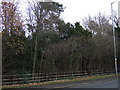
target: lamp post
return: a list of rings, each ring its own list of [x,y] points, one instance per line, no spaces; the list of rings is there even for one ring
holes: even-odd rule
[[[116,47],[116,39],[115,34],[114,21],[114,17],[113,13],[114,15],[113,10],[113,4],[117,1],[119,0],[117,0],[111,3],[111,8],[112,20],[112,25],[113,35],[114,47],[114,54],[115,66],[116,76],[118,73],[118,72],[117,69],[118,71],[117,64],[117,60]]]

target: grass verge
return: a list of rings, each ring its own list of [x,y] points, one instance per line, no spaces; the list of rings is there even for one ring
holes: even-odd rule
[[[97,75],[89,76],[78,78],[69,79],[61,80],[50,81],[46,82],[36,83],[22,84],[14,85],[10,85],[2,86],[2,88],[26,88],[32,86],[45,85],[53,84],[64,83],[76,82],[86,80],[96,80],[94,79],[98,80],[96,79],[102,79],[110,77],[114,77],[115,75],[116,74],[112,74],[108,75]],[[0,87],[1,87],[1,86],[0,85]]]

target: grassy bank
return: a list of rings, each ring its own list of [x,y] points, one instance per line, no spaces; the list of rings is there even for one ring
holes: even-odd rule
[[[10,85],[2,86],[2,88],[26,88],[32,86],[45,85],[54,84],[61,83],[65,83],[76,82],[86,80],[96,80],[94,79],[98,80],[96,79],[102,79],[112,77],[116,76],[114,75],[116,74],[112,74],[110,75],[97,75],[89,76],[78,78],[69,79],[61,80],[50,81],[46,82],[36,83],[22,84],[14,85]]]

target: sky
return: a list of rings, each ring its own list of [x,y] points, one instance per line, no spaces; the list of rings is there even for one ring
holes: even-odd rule
[[[110,16],[111,14],[111,3],[114,2],[113,7],[113,8],[116,12],[118,8],[118,1],[120,1],[120,0],[53,0],[60,3],[61,5],[62,3],[65,8],[66,6],[66,8],[63,13],[62,13],[60,18],[64,20],[67,24],[67,22],[73,23],[82,21],[82,19],[85,19],[83,18],[90,16],[88,15],[93,16],[98,15],[99,11],[100,12],[106,15]],[[23,17],[25,15],[24,13],[26,10],[26,1],[28,0],[20,0],[21,6],[20,5],[20,9],[23,13]],[[33,0],[29,0],[27,1],[31,1]]]
[[[60,2],[60,3],[64,3],[63,4],[66,8],[64,12],[65,13],[62,13],[61,17],[66,21],[64,22],[68,22],[75,23],[76,21],[80,21],[86,17],[88,17],[88,15],[93,16],[98,15],[99,11],[100,12],[107,15],[111,15],[111,2],[115,1],[113,0],[63,0],[65,1],[61,0],[56,0]],[[113,9],[117,11],[118,7],[118,2],[116,1],[113,5]]]

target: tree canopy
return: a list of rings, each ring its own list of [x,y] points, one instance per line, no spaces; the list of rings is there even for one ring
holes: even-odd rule
[[[17,9],[17,5],[13,2],[2,2],[2,13],[0,13],[2,17],[2,33],[3,37],[2,39],[3,45],[2,49],[3,53],[2,60],[3,71],[2,69],[3,74],[9,74],[32,73],[37,73],[62,72],[69,71],[92,70],[103,70],[114,69],[114,56],[112,30],[112,26],[109,22],[110,19],[106,16],[99,13],[97,16],[93,17],[89,17],[84,20],[84,26],[83,28],[83,24],[79,22],[75,22],[74,24],[69,23],[65,23],[64,20],[60,19],[60,16],[62,12],[64,12],[65,7],[64,9],[63,5],[56,2],[34,2],[33,4],[29,4],[26,20],[26,25],[23,24],[23,21],[18,10]],[[117,41],[117,54],[118,60],[120,55],[119,54],[118,49],[120,48],[119,41],[120,28],[118,27],[114,29],[116,29]],[[26,26],[25,28],[23,27]]]

